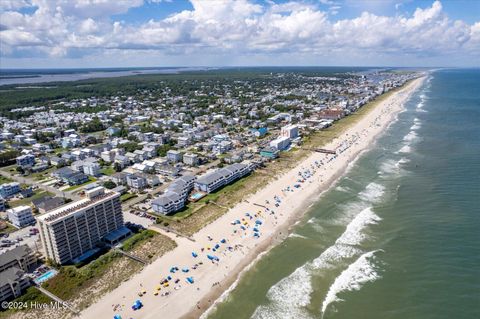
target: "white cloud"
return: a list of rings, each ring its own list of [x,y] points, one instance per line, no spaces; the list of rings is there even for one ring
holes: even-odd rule
[[[0,3],[0,9],[1,11],[12,10],[17,10],[23,8],[32,6],[31,2],[26,0],[1,0]]]
[[[440,2],[435,0],[430,7],[419,8],[410,16],[387,17],[365,12],[356,18],[335,21],[328,20],[339,8],[335,1],[320,1],[330,6],[326,12],[311,4],[294,1],[280,4],[270,3],[262,5],[245,0],[228,1],[224,0],[191,0],[193,9],[179,12],[162,19],[153,19],[140,25],[111,20],[112,15],[126,12],[131,8],[142,5],[142,0],[123,1],[119,0],[32,0],[32,5],[39,8],[32,14],[22,14],[15,11],[18,5],[9,3],[10,9],[0,12],[2,55],[14,55],[17,48],[41,50],[53,56],[68,56],[71,50],[85,50],[85,55],[93,50],[107,52],[111,50],[134,50],[157,51],[164,55],[186,56],[192,54],[222,56],[275,55],[284,54],[290,56],[300,53],[311,58],[328,56],[332,53],[354,57],[384,55],[413,57],[438,56],[453,54],[477,54],[480,50],[480,22],[470,25],[461,21],[452,21],[444,12]]]

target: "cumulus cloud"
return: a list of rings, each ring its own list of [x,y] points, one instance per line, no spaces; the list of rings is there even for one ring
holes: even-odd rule
[[[480,46],[480,22],[470,25],[464,22],[451,20],[445,13],[440,2],[436,1],[427,7],[417,9],[409,16],[381,16],[366,12],[355,18],[332,21],[330,17],[341,9],[336,1],[326,0],[319,1],[329,7],[324,11],[317,5],[293,1],[280,4],[269,2],[261,3],[245,0],[228,1],[224,0],[191,0],[193,9],[181,11],[161,19],[153,19],[141,24],[135,24],[112,20],[112,16],[142,5],[144,0],[81,0],[75,1],[61,0],[1,1],[3,6],[0,12],[0,39],[2,46],[1,54],[13,56],[18,48],[40,50],[51,56],[68,56],[71,51],[85,50],[85,55],[94,50],[116,50],[156,50],[163,54],[173,54],[178,55],[190,53],[236,55],[297,53],[325,56],[332,52],[357,55],[366,54],[378,54],[426,56],[439,56],[457,52],[463,54],[478,54]],[[18,8],[29,6],[37,8],[33,13],[19,13]]]

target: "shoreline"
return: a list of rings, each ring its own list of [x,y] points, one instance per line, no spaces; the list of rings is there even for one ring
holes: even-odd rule
[[[110,317],[118,313],[123,317],[148,318],[155,318],[158,312],[168,313],[170,318],[205,318],[228,293],[233,289],[244,273],[273,248],[290,234],[294,225],[301,219],[313,204],[347,172],[364,152],[368,151],[387,128],[398,119],[398,115],[404,108],[404,104],[422,84],[426,77],[422,76],[407,84],[370,109],[361,119],[324,147],[333,149],[342,148],[341,152],[334,156],[317,153],[313,153],[300,162],[297,166],[272,181],[262,189],[248,196],[248,201],[243,201],[237,204],[226,213],[193,235],[196,243],[177,238],[178,247],[147,266],[128,280],[82,312],[81,318]],[[168,269],[175,265],[181,268],[201,260],[207,263],[187,274],[179,274],[181,278],[193,276],[196,282],[191,286],[181,279],[182,287],[165,297],[153,296],[153,289],[162,277],[169,275]],[[261,210],[252,203],[264,203],[268,198],[270,202],[275,194],[281,199],[278,208],[268,204],[270,210],[258,213],[265,225],[260,226],[261,234],[259,239],[247,235],[248,228],[243,236],[241,231],[232,233],[231,221],[245,216],[245,212],[253,212]],[[216,253],[221,261],[210,266],[208,261],[198,248],[216,244],[215,241],[207,240],[207,235],[218,241],[225,237],[229,246],[235,245],[235,249]],[[298,177],[297,172],[310,171],[309,166],[313,172],[297,189],[290,188]],[[144,304],[144,308],[134,313],[129,306],[136,299],[141,299]],[[136,293],[145,286],[147,294],[139,298]],[[112,311],[113,304],[120,304],[121,311]],[[195,259],[190,255],[193,250],[201,255]],[[315,168],[313,163],[322,162]],[[217,282],[222,284],[209,286]],[[270,214],[273,209],[276,214]]]
[[[204,311],[194,309],[185,316],[179,317],[182,319],[194,318],[207,319],[210,314],[214,312],[218,304],[222,302],[227,298],[229,293],[235,289],[238,283],[243,277],[247,271],[254,267],[257,262],[272,249],[285,240],[293,231],[293,229],[317,202],[321,199],[323,195],[337,184],[350,170],[363,154],[371,150],[376,144],[379,138],[383,135],[384,131],[373,137],[372,143],[368,148],[359,150],[353,155],[353,160],[345,164],[342,170],[338,171],[338,175],[332,175],[332,177],[322,185],[319,186],[320,193],[308,203],[303,203],[293,212],[291,217],[286,221],[286,225],[282,225],[277,231],[268,245],[263,249],[258,249],[259,254],[251,259],[249,263],[244,266],[238,265],[240,270],[236,276],[232,275],[229,281],[229,286],[225,289],[217,288],[201,300],[204,302],[208,299],[214,300],[211,306]],[[384,127],[385,131],[398,120],[398,115],[405,110],[404,104],[417,89],[422,85],[426,78],[426,75],[412,81],[420,80],[415,89],[410,92],[409,95],[401,105],[401,109],[391,113],[392,118]],[[405,89],[407,87],[402,87],[401,90]],[[282,233],[286,230],[286,234]],[[409,83],[408,86],[414,83]]]

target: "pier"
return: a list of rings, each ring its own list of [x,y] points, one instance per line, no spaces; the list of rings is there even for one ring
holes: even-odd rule
[[[313,151],[321,153],[336,155],[337,154],[336,150],[331,150],[319,148],[315,148],[311,150],[313,150]]]

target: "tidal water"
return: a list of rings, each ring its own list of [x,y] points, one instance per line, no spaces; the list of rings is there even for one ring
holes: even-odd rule
[[[433,72],[425,83],[406,104],[406,109],[379,139],[372,149],[365,153],[336,185],[320,197],[285,241],[273,249],[245,274],[233,290],[207,317],[211,319],[274,318],[340,318],[397,319],[480,318],[480,70],[452,69]]]

